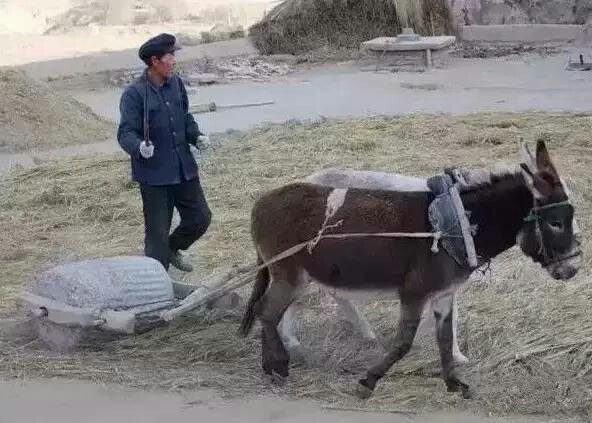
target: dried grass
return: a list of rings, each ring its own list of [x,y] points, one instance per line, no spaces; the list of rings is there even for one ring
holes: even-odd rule
[[[287,0],[277,6],[261,21],[250,28],[250,33],[257,49],[264,54],[300,54],[329,47],[336,49],[353,48],[357,49],[361,42],[380,36],[396,36],[402,28],[408,26],[414,28],[416,32],[426,35],[454,34],[454,28],[452,16],[446,0]]]
[[[444,391],[432,333],[423,333],[408,358],[395,366],[370,400],[361,403],[348,393],[358,376],[381,352],[374,346],[364,344],[338,316],[335,306],[314,288],[304,299],[298,331],[305,348],[305,365],[296,360],[288,386],[280,388],[267,384],[261,376],[259,342],[256,336],[244,340],[234,336],[238,323],[237,315],[216,313],[180,319],[168,326],[137,336],[87,346],[77,353],[59,354],[48,352],[24,330],[0,332],[0,375],[7,377],[39,377],[56,376],[122,383],[136,387],[175,390],[214,387],[229,396],[257,395],[266,392],[378,410],[396,408],[418,410],[450,408],[504,413],[585,414],[592,398],[592,329],[590,269],[592,252],[589,238],[584,240],[586,266],[574,280],[567,283],[552,282],[545,272],[513,249],[493,262],[493,273],[467,285],[460,299],[460,341],[473,363],[464,369],[481,397],[470,403]],[[444,115],[315,122],[264,126],[246,133],[229,133],[216,140],[201,164],[204,187],[214,213],[214,225],[190,255],[198,269],[188,280],[199,280],[201,275],[225,263],[248,263],[254,258],[249,235],[249,210],[258,194],[329,165],[382,170],[418,175],[433,175],[449,164],[471,167],[488,167],[500,161],[516,162],[519,138],[531,141],[543,132],[550,136],[552,154],[571,187],[580,224],[585,235],[591,227],[592,141],[592,115],[555,113]],[[142,221],[137,188],[128,182],[128,162],[123,156],[66,160],[30,170],[16,171],[4,178],[0,187],[0,259],[3,271],[0,277],[0,315],[14,316],[13,296],[32,274],[51,264],[73,258],[131,253],[141,250]],[[366,304],[362,309],[380,335],[391,337],[398,312],[397,300],[382,299]],[[466,142],[493,138],[500,142]]]
[[[0,68],[0,90],[3,94],[0,99],[0,152],[20,152],[36,149],[40,150],[74,144],[79,144],[106,140],[115,137],[116,130],[113,124],[98,116],[87,106],[66,95],[54,92],[48,85],[32,80],[21,71],[5,68]]]

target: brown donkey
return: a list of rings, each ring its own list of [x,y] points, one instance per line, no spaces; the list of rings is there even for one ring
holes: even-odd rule
[[[433,239],[363,237],[346,239],[322,238],[310,252],[305,249],[285,259],[270,265],[258,274],[241,326],[241,333],[246,336],[258,316],[262,324],[262,367],[267,374],[288,376],[289,356],[279,336],[277,327],[285,311],[310,279],[330,288],[349,290],[396,290],[401,300],[401,315],[397,332],[392,348],[381,361],[367,371],[366,377],[359,381],[360,395],[369,395],[393,364],[405,356],[411,347],[426,302],[432,299],[444,381],[449,391],[461,391],[464,397],[470,397],[469,386],[457,376],[452,358],[452,314],[453,294],[456,288],[467,280],[471,271],[462,267],[441,248],[436,252],[432,252]],[[477,229],[474,239],[477,255],[483,263],[518,243],[523,252],[544,267],[554,279],[568,280],[576,274],[582,262],[580,245],[573,229],[574,208],[568,201],[566,189],[550,157],[544,142],[539,140],[535,159],[525,147],[521,169],[499,173],[487,173],[461,189],[461,198],[470,220]],[[343,222],[338,228],[328,229],[332,233],[426,233],[432,231],[428,218],[428,208],[434,197],[431,192],[403,192],[357,189],[339,190],[311,184],[299,183],[285,186],[268,193],[255,204],[252,213],[252,233],[260,264],[296,245],[314,239],[323,225]],[[336,211],[330,222],[324,222],[328,206]]]

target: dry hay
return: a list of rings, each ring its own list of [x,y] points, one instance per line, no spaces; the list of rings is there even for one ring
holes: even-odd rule
[[[114,125],[98,116],[88,107],[68,96],[54,92],[51,88],[44,84],[33,80],[20,71],[0,68],[0,90],[3,94],[0,98],[0,152],[18,152],[33,149],[47,149],[72,144],[78,144],[102,141],[115,136]]]
[[[56,376],[122,383],[137,387],[173,390],[212,387],[232,397],[273,393],[377,410],[398,408],[416,410],[448,408],[507,413],[584,414],[592,398],[592,329],[590,269],[591,246],[589,238],[584,239],[586,267],[569,283],[556,282],[514,248],[494,262],[492,273],[467,285],[460,299],[460,343],[473,362],[463,370],[474,384],[481,398],[468,402],[445,392],[432,334],[423,334],[409,356],[394,367],[369,401],[359,403],[348,392],[359,375],[380,353],[375,346],[365,345],[337,315],[336,307],[314,287],[301,301],[305,306],[299,317],[298,331],[305,347],[306,366],[296,359],[289,384],[284,389],[269,385],[261,376],[259,342],[256,335],[244,340],[234,336],[238,323],[238,315],[213,313],[182,319],[142,335],[91,345],[74,354],[53,354],[24,332],[2,336],[3,347],[0,351],[0,376],[17,378]],[[249,210],[260,192],[304,176],[324,166],[345,166],[362,169],[378,169],[416,175],[432,175],[451,164],[469,167],[488,167],[500,161],[515,163],[520,137],[532,142],[541,133],[549,134],[551,152],[574,194],[573,198],[584,235],[590,231],[592,168],[591,142],[592,114],[530,113],[522,114],[480,114],[457,117],[439,115],[283,124],[262,127],[246,133],[230,133],[216,140],[202,158],[203,183],[215,217],[210,231],[190,254],[198,269],[187,280],[194,280],[218,266],[230,263],[249,263],[254,259],[249,234]],[[89,159],[75,159],[9,174],[0,185],[0,232],[1,236],[0,315],[14,316],[12,298],[21,284],[37,271],[55,262],[81,257],[134,253],[141,249],[142,220],[137,188],[128,182],[128,164],[124,155]],[[384,298],[369,303],[362,309],[380,335],[391,337],[398,311],[397,302]]]
[[[351,0],[286,0],[277,6],[261,21],[251,27],[250,34],[257,49],[264,54],[299,54],[327,47],[339,49],[348,48],[358,48],[361,42],[380,36],[396,36],[403,26],[411,26],[419,33],[426,35],[454,34],[453,18],[445,0],[367,0],[363,1]]]

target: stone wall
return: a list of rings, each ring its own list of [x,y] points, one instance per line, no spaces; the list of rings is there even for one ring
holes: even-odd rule
[[[592,22],[592,0],[448,0],[458,25],[464,25],[469,24],[478,25],[535,23],[540,24],[583,24]]]

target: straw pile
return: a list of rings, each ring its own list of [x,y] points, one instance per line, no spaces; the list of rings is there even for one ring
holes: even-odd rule
[[[367,0],[363,1],[351,0],[286,0],[274,8],[263,20],[251,27],[250,32],[256,47],[262,54],[298,54],[328,47],[337,49],[358,48],[361,42],[380,36],[396,36],[403,27],[413,27],[416,32],[426,35],[452,34],[454,30],[452,15],[445,0]]]
[[[44,84],[33,80],[20,71],[0,68],[0,90],[3,94],[0,98],[0,152],[15,152],[26,151],[34,148],[41,149],[54,148],[65,145],[104,141],[115,136],[115,130],[113,124],[99,117],[88,107],[68,96],[54,92],[51,88]]]
[[[186,318],[139,336],[89,345],[77,353],[63,354],[50,353],[22,328],[0,330],[0,375],[7,377],[37,377],[58,376],[121,383],[142,388],[176,390],[212,387],[231,397],[273,393],[379,410],[396,408],[418,410],[450,408],[504,413],[585,414],[592,398],[592,329],[590,269],[591,243],[585,236],[584,243],[586,267],[570,283],[555,282],[514,248],[494,262],[492,273],[467,285],[460,297],[459,340],[472,362],[464,370],[481,397],[470,402],[445,392],[432,334],[422,334],[408,358],[395,366],[370,400],[358,403],[349,390],[366,367],[382,353],[377,346],[365,344],[338,315],[335,306],[314,287],[302,300],[298,332],[305,348],[302,360],[295,360],[290,381],[284,389],[268,385],[261,374],[258,335],[244,340],[234,336],[240,316],[218,312]],[[254,258],[249,233],[250,206],[263,191],[300,178],[324,166],[336,165],[364,169],[377,169],[424,176],[435,174],[449,164],[481,169],[499,162],[516,163],[520,136],[532,142],[543,132],[551,138],[550,148],[557,165],[571,187],[580,225],[586,235],[591,227],[592,146],[589,135],[592,128],[592,114],[480,114],[457,117],[439,115],[283,124],[258,128],[250,132],[228,134],[216,140],[202,159],[203,184],[215,218],[208,234],[190,254],[198,269],[187,280],[198,281],[204,274],[221,265],[250,263]],[[24,281],[47,265],[75,258],[140,252],[142,237],[142,219],[137,189],[127,181],[128,165],[124,156],[88,159],[75,159],[7,175],[0,185],[0,260],[3,271],[0,277],[0,315],[14,316],[13,296]],[[392,335],[399,309],[395,299],[381,298],[361,308],[379,334],[388,339]]]

